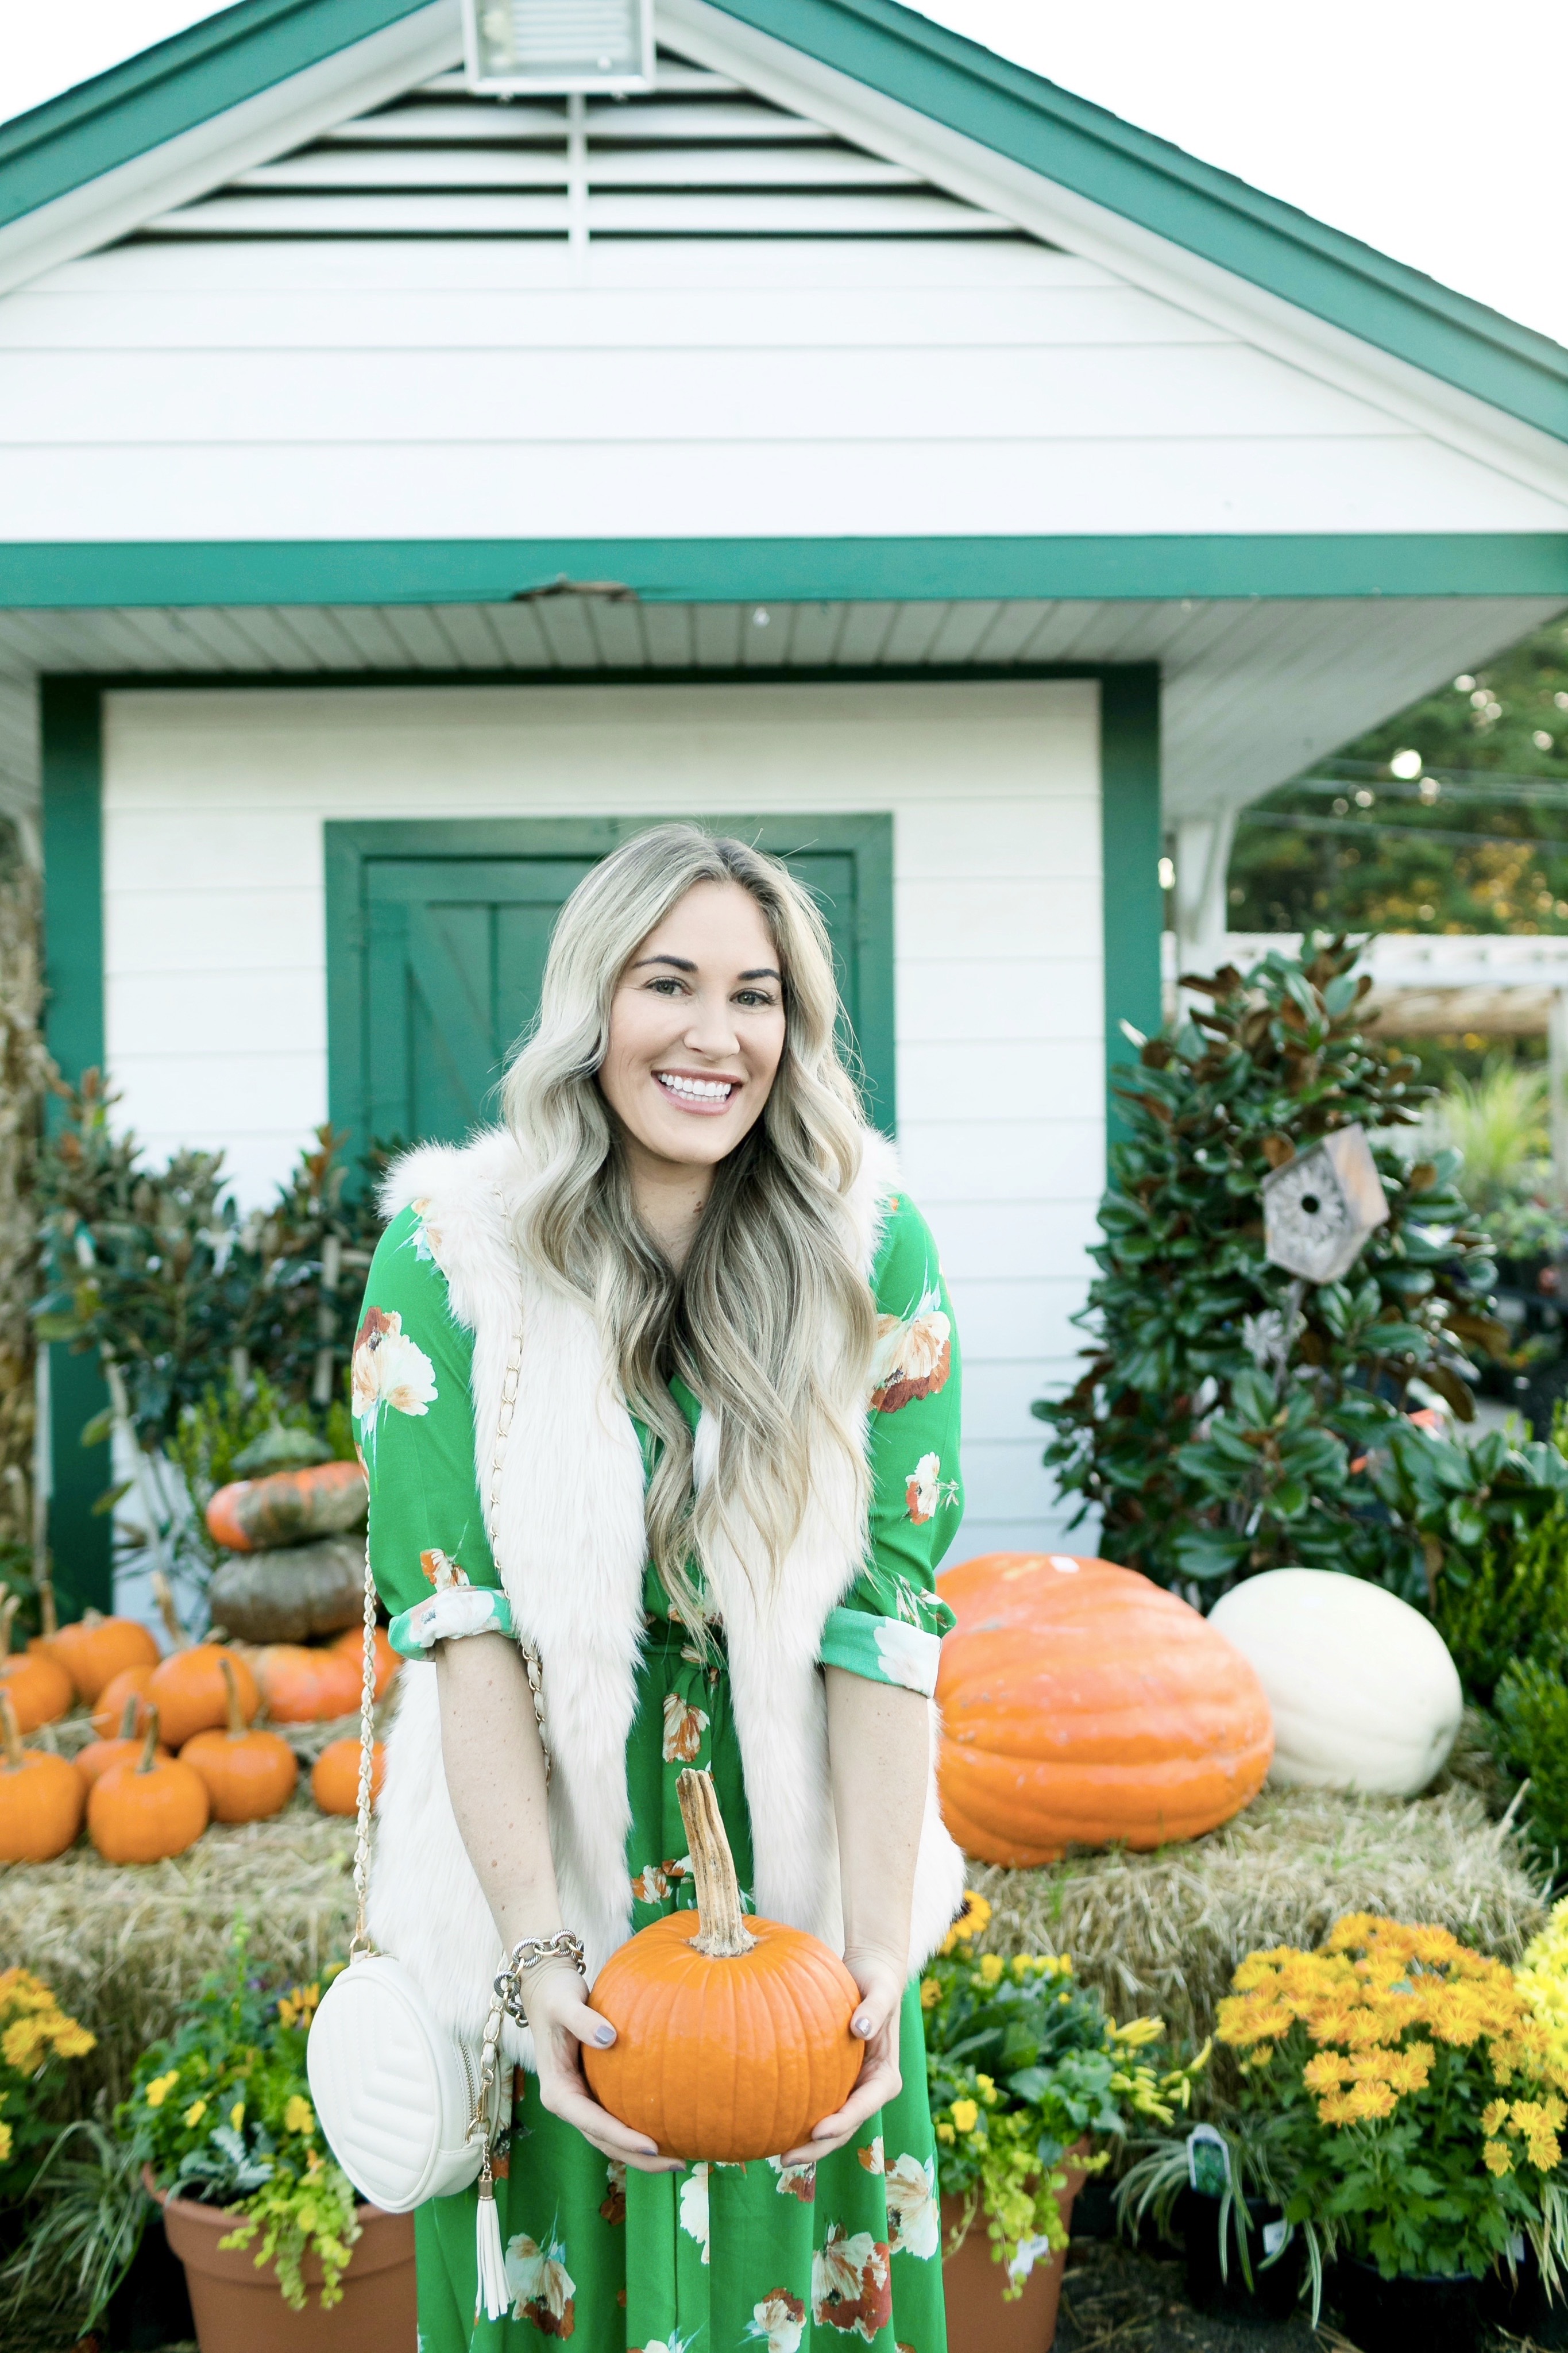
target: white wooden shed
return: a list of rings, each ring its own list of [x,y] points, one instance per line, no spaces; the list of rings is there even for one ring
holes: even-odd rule
[[[649,815],[719,814],[798,859],[827,900],[876,1103],[942,1244],[966,1347],[967,1551],[1048,1541],[1060,1526],[1027,1406],[1069,1367],[1105,1151],[1108,1056],[1159,1017],[1163,855],[1187,910],[1216,902],[1227,811],[1568,605],[1568,353],[886,0],[656,0],[657,76],[637,94],[476,95],[463,73],[458,0],[243,0],[202,25],[0,130],[0,799],[42,843],[53,1050],[68,1071],[104,1060],[148,1146],[224,1145],[244,1195],[264,1194],[323,1116],[368,1134],[459,1128],[481,1113],[498,1057],[525,1016],[552,909],[604,845]],[[102,1539],[77,1440],[89,1367],[63,1357],[54,1385],[55,1540],[82,1558]]]

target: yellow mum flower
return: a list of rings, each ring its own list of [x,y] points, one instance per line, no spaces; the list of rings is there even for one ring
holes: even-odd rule
[[[1506,2147],[1500,2141],[1494,2139],[1486,2141],[1483,2149],[1483,2161],[1489,2172],[1500,2178],[1507,2175],[1512,2171],[1512,2159]]]
[[[236,2102],[228,2113],[228,2123],[233,2129],[237,2131],[243,2123],[245,2113],[245,2102],[241,2099]]]
[[[952,2112],[952,2123],[959,2133],[967,2135],[974,2129],[979,2118],[979,2107],[973,2099],[963,2098],[953,2103]]]
[[[994,2080],[986,2073],[976,2072],[976,2083],[987,2105],[994,2105],[998,2097]]]
[[[1493,2101],[1483,2110],[1480,2121],[1483,2133],[1489,2138],[1495,2137],[1506,2123],[1509,2113],[1509,2102],[1499,2099]]]
[[[146,2090],[147,2105],[155,2109],[161,2107],[170,2092],[178,2082],[178,2070],[174,2069],[149,2082]]]
[[[929,2011],[936,2007],[942,2000],[942,1988],[936,1978],[922,1978],[921,1988],[921,2002],[922,2010]]]
[[[992,1908],[987,1900],[973,1891],[966,1891],[963,1908],[951,1927],[940,1948],[943,1954],[951,1953],[956,1943],[972,1941],[984,1931],[992,1916]]]
[[[193,2129],[200,2123],[206,2112],[206,2100],[198,2098],[184,2113],[182,2120],[185,2127]]]
[[[286,2132],[303,2136],[314,2134],[315,2119],[310,2102],[298,2094],[290,2096],[285,2106],[283,2122]]]
[[[986,1987],[993,1987],[999,1982],[1004,1973],[1005,1964],[1000,1956],[993,1953],[982,1956],[979,1964],[979,1972],[982,1980]]]
[[[945,2145],[952,2145],[955,2139],[954,2128],[951,2123],[942,2122],[935,2126],[937,2137]]]

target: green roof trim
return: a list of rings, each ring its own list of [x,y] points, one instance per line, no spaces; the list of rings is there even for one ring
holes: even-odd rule
[[[0,608],[504,602],[561,583],[618,583],[648,603],[990,599],[1101,600],[1480,596],[1568,598],[1568,533],[1261,536],[596,540],[552,541],[454,540],[0,543]]]
[[[6,225],[420,10],[428,0],[243,0],[0,127],[0,227]]]
[[[1499,409],[1568,440],[1568,350],[1083,100],[891,0],[710,0],[725,14]],[[236,5],[0,128],[0,227],[420,9],[426,0],[241,0]]]
[[[1384,351],[1558,438],[1568,439],[1568,349],[1282,202],[890,0],[710,0],[725,13]]]

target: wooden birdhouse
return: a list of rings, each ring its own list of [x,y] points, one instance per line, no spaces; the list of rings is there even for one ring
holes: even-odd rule
[[[1388,1204],[1363,1128],[1358,1123],[1327,1134],[1263,1179],[1266,1253],[1270,1262],[1299,1277],[1321,1284],[1335,1281],[1350,1270],[1373,1229],[1389,1218]]]

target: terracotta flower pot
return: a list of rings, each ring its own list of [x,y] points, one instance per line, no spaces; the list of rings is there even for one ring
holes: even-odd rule
[[[1067,2251],[1064,2247],[1037,2260],[1016,2301],[1003,2300],[1006,2279],[1002,2264],[994,2261],[983,2211],[979,2213],[956,2254],[944,2255],[943,2278],[949,2353],[1048,2353],[1054,2343]],[[1076,2149],[1062,2162],[1068,2183],[1056,2196],[1064,2227],[1069,2227],[1073,2203],[1087,2174],[1072,2161]],[[948,2196],[942,2200],[943,2246],[962,2221],[966,2200]]]
[[[184,2263],[200,2353],[412,2353],[417,2335],[414,2216],[387,2214],[365,2203],[355,2210],[362,2232],[342,2279],[342,2301],[323,2312],[319,2300],[321,2268],[313,2257],[307,2259],[302,2271],[310,2294],[304,2309],[296,2313],[285,2303],[274,2267],[256,2268],[253,2248],[221,2251],[218,2242],[239,2221],[234,2212],[160,2192],[144,2173],[148,2189],[163,2208],[168,2244]]]

